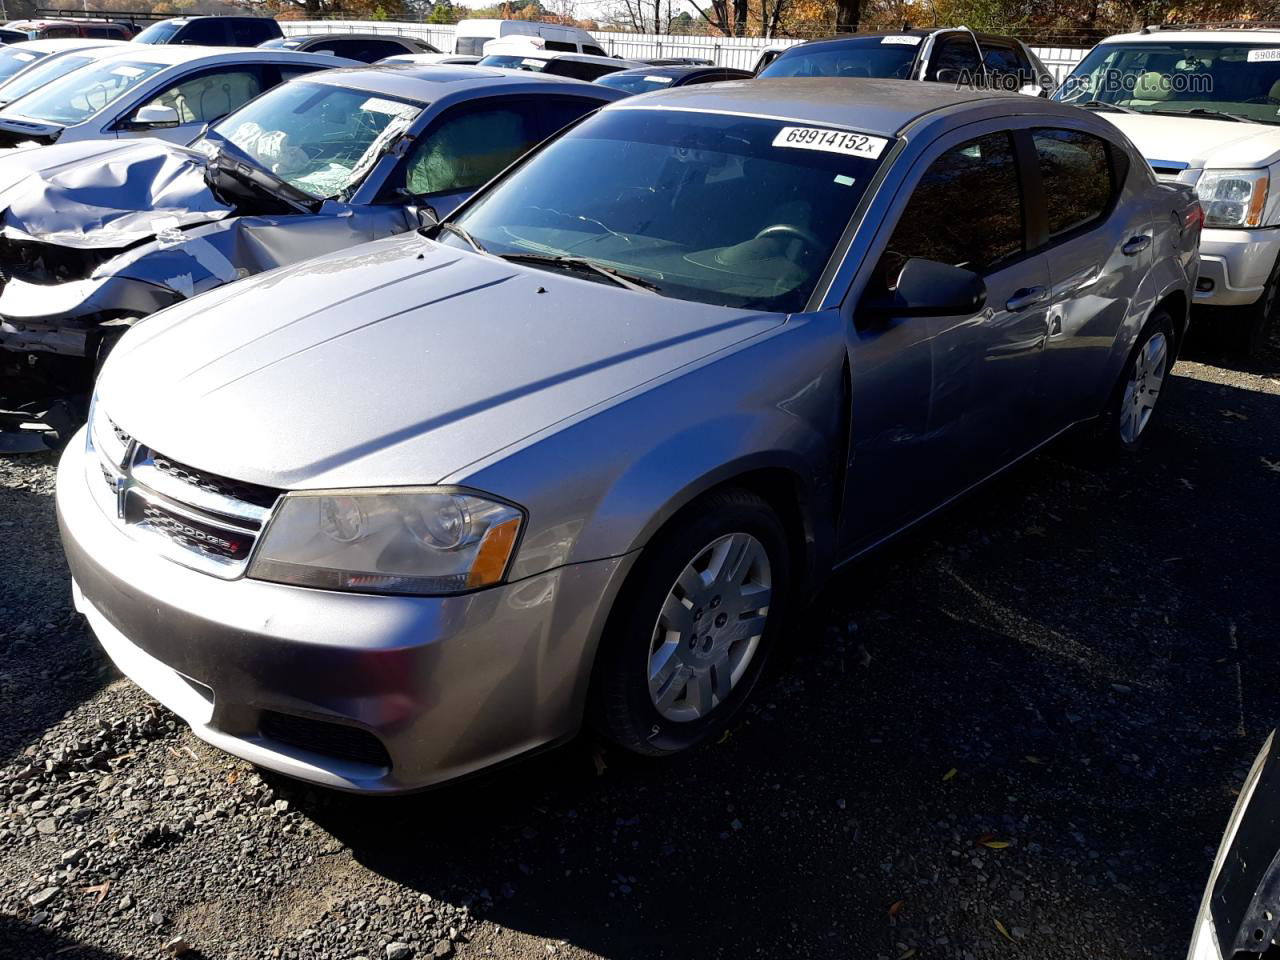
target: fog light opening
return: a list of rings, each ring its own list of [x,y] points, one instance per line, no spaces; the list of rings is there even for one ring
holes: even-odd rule
[[[1213,280],[1208,278],[1198,278],[1196,285],[1196,292],[1211,292],[1214,288],[1215,285]]]

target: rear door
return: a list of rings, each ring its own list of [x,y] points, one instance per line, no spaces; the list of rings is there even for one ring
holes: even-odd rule
[[[1116,337],[1133,304],[1133,298],[1152,261],[1152,222],[1139,171],[1131,171],[1126,150],[1095,134],[1064,126],[1033,128],[1027,131],[1036,161],[1032,174],[1045,201],[1046,255],[1051,283],[1049,323],[1040,387],[1051,427],[1058,428],[1097,413],[1098,400],[1107,393],[1101,380]]]

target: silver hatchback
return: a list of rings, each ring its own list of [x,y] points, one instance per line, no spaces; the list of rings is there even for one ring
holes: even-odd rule
[[[1189,188],[1159,183],[1125,138],[1103,119],[1053,102],[921,85],[906,99],[893,81],[780,79],[686,88],[616,102],[521,160],[439,225],[244,280],[154,315],[130,331],[104,366],[87,434],[62,457],[56,498],[78,606],[117,665],[212,744],[266,767],[337,788],[386,793],[428,786],[560,741],[589,722],[615,743],[645,754],[672,754],[714,735],[747,700],[790,615],[836,569],[1082,421],[1098,421],[1101,441],[1124,451],[1141,444],[1184,331],[1196,273],[1200,210]]]

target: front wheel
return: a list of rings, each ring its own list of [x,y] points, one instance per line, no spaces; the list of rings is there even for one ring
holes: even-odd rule
[[[1248,306],[1232,308],[1231,313],[1235,322],[1231,331],[1231,345],[1238,354],[1246,359],[1259,358],[1266,349],[1276,325],[1276,316],[1280,309],[1280,261],[1279,259],[1258,301]]]
[[[784,526],[765,500],[746,490],[731,489],[712,493],[678,515],[644,551],[610,617],[593,681],[594,724],[606,738],[636,753],[662,756],[688,749],[724,727],[745,702],[758,679],[786,612],[790,583],[790,563]]]

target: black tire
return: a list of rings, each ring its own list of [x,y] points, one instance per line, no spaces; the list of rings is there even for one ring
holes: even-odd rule
[[[728,488],[711,493],[676,515],[644,549],[610,615],[592,679],[591,722],[602,736],[625,749],[642,755],[661,756],[685,751],[724,729],[749,698],[789,613],[792,565],[785,528],[776,513],[761,497],[744,489]],[[707,547],[725,536],[747,533],[763,546],[772,580],[766,622],[758,643],[731,693],[699,718],[679,722],[660,714],[651,696],[648,681],[649,659],[660,612],[679,576]]]
[[[1280,310],[1280,258],[1268,278],[1263,292],[1258,301],[1248,306],[1232,308],[1228,312],[1228,348],[1243,359],[1257,359],[1265,353],[1277,324],[1277,314]]]
[[[1145,445],[1159,406],[1158,401],[1169,388],[1171,380],[1170,373],[1176,354],[1176,340],[1173,320],[1167,309],[1160,307],[1150,316],[1125,362],[1106,409],[1099,422],[1099,439],[1105,451],[1126,454],[1136,453]],[[1135,369],[1148,344],[1158,335],[1165,339],[1165,358],[1156,402],[1151,408],[1149,417],[1135,436],[1128,436],[1125,426],[1124,408],[1129,397],[1128,386],[1135,373]]]

